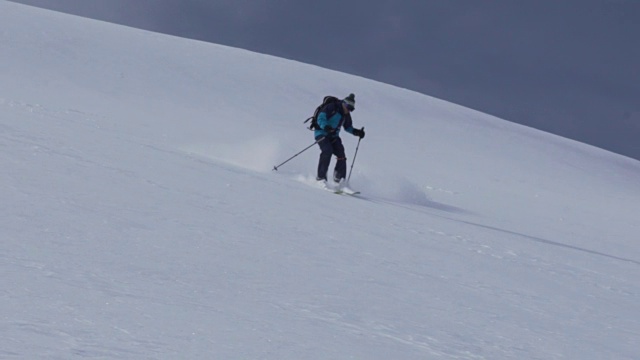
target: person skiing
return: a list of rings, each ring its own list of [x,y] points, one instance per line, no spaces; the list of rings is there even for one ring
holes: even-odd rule
[[[352,119],[350,113],[355,110],[355,94],[350,94],[346,98],[326,104],[319,112],[317,118],[317,127],[314,132],[314,136],[320,148],[321,152],[319,158],[316,181],[327,182],[327,173],[329,168],[332,155],[335,155],[337,159],[334,170],[333,179],[336,183],[340,184],[346,176],[347,165],[346,161],[345,150],[339,135],[341,127],[351,134],[363,139],[365,135],[364,128],[360,129],[353,128]]]

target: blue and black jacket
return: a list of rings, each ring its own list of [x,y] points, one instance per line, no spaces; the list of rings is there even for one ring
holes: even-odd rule
[[[349,112],[344,110],[341,101],[336,101],[326,105],[320,111],[317,117],[318,128],[314,132],[314,136],[317,140],[322,137],[338,137],[341,127],[345,129],[348,133],[353,134],[352,120]],[[324,130],[328,124],[334,131],[330,133]]]

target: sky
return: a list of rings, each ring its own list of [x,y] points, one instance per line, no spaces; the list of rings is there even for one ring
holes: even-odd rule
[[[300,61],[381,81],[461,104],[493,115],[640,159],[640,66],[640,49],[637,45],[637,35],[640,31],[640,2],[632,0],[513,1],[509,0],[407,1],[354,0],[350,1],[233,0],[229,1],[183,0],[138,0],[134,2],[122,0],[21,0],[20,2],[161,32],[232,46]]]
[[[158,34],[0,1],[0,69],[4,69],[0,83],[0,302],[0,359],[212,359],[323,360],[327,359],[488,360],[527,359],[638,360],[640,324],[640,260],[638,208],[640,201],[640,162],[411,91],[340,72],[224,46]],[[319,90],[354,91],[370,102],[353,112],[354,124],[368,129],[356,159],[351,157],[359,139],[343,132],[342,138],[353,170],[350,186],[361,191],[360,197],[333,194],[320,188],[314,179],[319,150],[315,146],[274,172],[271,167],[312,143],[314,135],[285,114],[305,114],[318,97],[306,84],[314,82]],[[390,110],[384,98],[401,106]],[[266,127],[265,114],[274,115]]]

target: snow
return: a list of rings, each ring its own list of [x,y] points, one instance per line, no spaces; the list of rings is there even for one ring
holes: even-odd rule
[[[0,1],[0,167],[0,275],[0,358],[7,359],[528,359],[638,359],[640,331],[640,251],[639,246],[640,162],[516,124],[450,103],[374,81],[287,60],[216,45],[158,34]],[[356,93],[355,127],[365,126],[368,135],[361,142],[350,185],[361,192],[361,198],[335,195],[312,186],[319,150],[314,146],[274,172],[272,167],[314,142],[302,123],[325,94],[344,95]],[[343,134],[350,167],[358,138]]]

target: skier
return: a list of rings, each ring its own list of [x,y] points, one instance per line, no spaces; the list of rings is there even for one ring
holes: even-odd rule
[[[332,154],[336,156],[337,160],[333,175],[333,179],[336,183],[340,184],[346,176],[347,165],[346,162],[345,150],[339,135],[341,126],[349,133],[363,139],[365,135],[364,128],[360,129],[353,128],[352,121],[350,114],[355,110],[355,95],[351,94],[342,100],[329,103],[324,106],[320,111],[317,117],[317,128],[314,132],[314,136],[316,140],[323,139],[318,142],[321,152],[319,159],[317,175],[316,181],[327,183],[327,174],[331,159]]]

